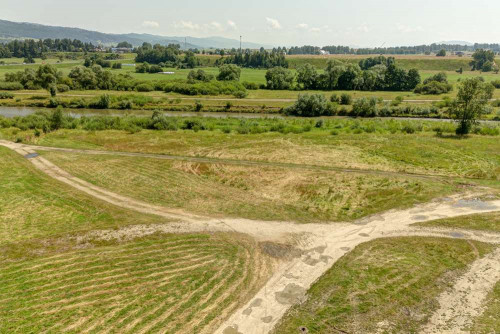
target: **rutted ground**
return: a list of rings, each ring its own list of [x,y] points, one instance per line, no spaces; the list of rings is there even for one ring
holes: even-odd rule
[[[57,179],[100,199],[119,206],[137,211],[182,220],[186,223],[171,224],[169,228],[183,232],[194,231],[198,232],[209,231],[235,231],[251,235],[261,241],[286,242],[294,241],[294,248],[284,251],[293,259],[281,265],[264,287],[244,306],[240,308],[218,329],[217,333],[264,333],[270,331],[292,304],[304,297],[305,293],[314,281],[326,272],[337,260],[355,247],[364,242],[388,236],[423,235],[440,235],[462,239],[467,234],[454,231],[428,232],[424,230],[416,230],[409,226],[414,223],[435,219],[458,216],[482,212],[491,212],[500,210],[500,200],[484,202],[475,198],[464,199],[452,197],[401,211],[391,211],[349,224],[335,224],[333,229],[330,224],[316,224],[300,225],[283,222],[267,222],[238,219],[213,219],[190,215],[180,211],[172,211],[118,195],[75,178],[36,154],[33,150],[15,144],[3,144],[28,157],[36,167]],[[472,239],[496,243],[500,243],[500,236],[484,234],[471,235]]]
[[[50,256],[42,256],[23,261],[4,261],[0,266],[0,320],[0,333],[53,332],[94,332],[111,331],[125,333],[163,332],[166,327],[170,333],[184,333],[194,331],[198,333],[212,333],[222,320],[242,302],[249,298],[268,276],[271,263],[251,242],[236,235],[230,237],[222,235],[183,235],[177,236],[156,234],[143,238],[137,238],[127,242],[109,242],[102,246],[94,239],[95,247],[90,247],[87,239],[86,248]]]

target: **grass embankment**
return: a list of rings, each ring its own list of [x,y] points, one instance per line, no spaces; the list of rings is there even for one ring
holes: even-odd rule
[[[196,156],[223,159],[231,159],[352,168],[372,169],[385,171],[421,173],[426,174],[441,174],[456,177],[473,177],[497,180],[500,176],[500,149],[497,136],[472,135],[464,140],[451,136],[438,137],[431,131],[435,127],[455,129],[452,123],[384,120],[325,120],[319,129],[315,127],[317,120],[291,119],[282,120],[266,119],[250,120],[202,118],[183,119],[179,117],[178,123],[197,121],[209,130],[196,132],[188,130],[164,131],[145,130],[132,134],[125,131],[106,130],[102,131],[68,130],[60,130],[35,137],[33,130],[22,131],[15,128],[1,129],[0,136],[7,139],[48,146],[168,154],[180,156]],[[407,128],[416,129],[414,134],[400,133]],[[274,127],[278,130],[267,132]]]
[[[290,310],[275,329],[273,333],[295,333],[301,326],[306,327],[311,334],[344,332],[351,333],[373,333],[377,332],[392,333],[416,333],[438,306],[436,297],[447,288],[450,281],[459,276],[466,266],[476,260],[475,247],[481,256],[491,251],[493,246],[476,242],[472,248],[468,241],[433,238],[393,238],[377,240],[360,245],[342,258],[308,290],[306,301]]]
[[[106,189],[147,202],[173,208],[178,208],[203,215],[228,216],[253,219],[297,221],[303,222],[352,220],[374,213],[402,206],[410,206],[415,203],[428,201],[432,198],[452,191],[453,186],[429,180],[416,180],[411,178],[356,174],[325,171],[315,171],[293,168],[231,166],[223,164],[211,164],[168,161],[148,158],[132,157],[99,156],[54,152],[42,152],[43,156],[69,173]]]
[[[452,218],[448,218],[431,221],[428,222],[415,224],[416,226],[427,227],[454,228],[458,228],[474,230],[500,232],[500,212],[491,212],[493,213],[477,214],[471,215]]]

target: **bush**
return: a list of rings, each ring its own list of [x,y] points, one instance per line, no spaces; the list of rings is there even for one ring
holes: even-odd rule
[[[500,89],[500,80],[495,80],[491,81],[491,83],[496,89]]]
[[[165,83],[164,87],[164,91],[168,93],[171,92],[177,93],[185,95],[232,95],[238,97],[242,96],[242,95],[246,96],[246,91],[245,87],[241,84],[237,82],[224,82],[216,81],[204,82],[200,82],[190,83],[186,81],[177,80],[175,81],[170,81]]]
[[[242,82],[242,84],[246,89],[251,90],[257,90],[259,89],[259,85],[257,83],[249,82]]]
[[[110,99],[109,95],[105,94],[103,95],[102,95],[96,100],[91,101],[88,105],[89,108],[94,109],[108,109],[110,105]]]
[[[7,92],[0,92],[0,99],[13,99],[14,97],[15,96],[11,93]]]
[[[200,112],[203,108],[204,107],[202,103],[200,101],[196,101],[195,104],[195,111]]]
[[[208,82],[214,79],[214,76],[210,74],[207,74],[204,70],[200,69],[196,70],[191,70],[189,73],[187,78],[189,82],[198,81]]]
[[[122,63],[116,62],[114,64],[113,62],[112,69],[121,69],[122,67]]]
[[[149,92],[154,91],[154,87],[152,85],[145,83],[144,83],[136,86],[136,90],[139,92]]]
[[[340,104],[343,105],[351,105],[352,103],[352,97],[348,94],[345,93],[341,95],[340,100]]]
[[[363,98],[359,99],[354,102],[353,107],[352,113],[354,116],[363,117],[373,117],[378,116],[377,99],[372,97],[373,98]]]
[[[333,103],[339,103],[340,101],[339,96],[338,98],[337,93],[336,95],[335,93],[330,96],[330,101]]]
[[[163,72],[163,68],[158,65],[151,65],[148,70],[148,73],[154,74],[158,73]]]
[[[237,66],[233,64],[226,64],[219,67],[219,75],[217,76],[217,80],[222,81],[239,81],[241,73],[241,69]]]
[[[437,95],[444,94],[450,92],[453,88],[454,87],[450,84],[436,81],[432,81],[425,84],[421,84],[417,85],[414,91],[414,92],[418,94],[431,95]]]
[[[326,99],[324,95],[320,94],[305,94],[303,95],[299,95],[297,102],[293,106],[289,107],[284,110],[285,114],[290,115],[308,117],[329,116],[333,114],[333,109]]]
[[[56,87],[58,92],[65,93],[63,92],[67,92],[71,89],[70,88],[68,85],[64,84],[58,84]]]
[[[0,90],[23,90],[24,88],[24,87],[21,83],[17,82],[0,82]]]
[[[287,90],[291,88],[293,84],[295,79],[294,75],[290,70],[280,67],[275,67],[268,70],[265,76],[267,85],[267,89],[276,90]]]

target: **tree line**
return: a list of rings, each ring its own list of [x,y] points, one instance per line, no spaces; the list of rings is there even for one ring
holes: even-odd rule
[[[249,49],[244,50],[235,54],[225,57],[220,58],[216,61],[216,65],[219,66],[225,64],[233,64],[237,65],[241,67],[252,68],[266,68],[279,67],[288,68],[288,62],[285,57],[285,52],[283,52],[281,48],[269,51],[262,48],[257,51],[253,51]]]
[[[37,40],[29,39],[27,40],[15,40],[4,44],[0,44],[0,58],[9,58],[13,57],[22,58],[40,58],[44,53],[51,52],[87,52],[94,51],[95,47],[92,43],[84,43],[80,40],[62,39],[51,39]]]
[[[305,55],[317,55],[321,53],[321,50],[325,51],[331,54],[349,54],[358,55],[381,54],[387,55],[390,54],[398,55],[411,54],[424,54],[437,53],[443,50],[447,52],[473,52],[480,49],[486,49],[495,52],[500,52],[500,45],[498,44],[477,43],[473,45],[447,44],[437,44],[413,46],[385,47],[371,48],[353,48],[346,46],[325,46],[321,48],[311,46],[293,47],[284,50],[287,54],[294,55],[298,54]]]
[[[410,91],[415,89],[421,82],[420,74],[418,70],[412,69],[408,71],[397,66],[394,57],[388,58],[381,56],[363,60],[358,64],[347,63],[340,60],[334,59],[328,61],[327,66],[323,72],[319,72],[315,67],[310,64],[306,64],[298,68],[296,77],[291,71],[281,67],[274,67],[266,72],[267,89],[289,89],[293,88],[303,90],[346,90],[385,91]]]

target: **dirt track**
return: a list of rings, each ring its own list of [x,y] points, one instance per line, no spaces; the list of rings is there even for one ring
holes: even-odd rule
[[[33,147],[8,142],[0,141],[0,145],[8,147],[28,158],[39,170],[56,179],[99,199],[121,207],[149,214],[154,214],[179,221],[180,222],[156,226],[141,226],[129,227],[116,231],[101,231],[95,233],[104,238],[126,238],[129,234],[139,235],[150,234],[158,231],[176,232],[233,231],[250,235],[259,241],[271,241],[275,243],[284,243],[294,239],[295,252],[292,259],[282,264],[267,283],[247,304],[232,315],[216,332],[224,334],[251,333],[260,334],[269,332],[288,309],[292,305],[304,298],[307,289],[342,256],[360,244],[377,238],[413,235],[471,239],[500,244],[500,234],[450,230],[432,230],[416,229],[410,226],[414,223],[448,217],[496,211],[500,211],[500,200],[485,202],[472,198],[450,197],[405,210],[393,210],[360,220],[354,223],[314,224],[297,224],[289,222],[275,222],[238,219],[225,219],[219,220],[189,214],[180,210],[174,210],[152,205],[113,193],[72,176],[36,154]],[[483,282],[489,271],[473,269],[483,267],[482,263],[472,265],[471,270],[479,282]],[[496,252],[492,260],[497,261],[500,253]],[[457,291],[463,286],[458,282]],[[453,307],[460,309],[457,305],[452,303]],[[484,295],[489,291],[483,289]],[[443,303],[443,308],[449,307]],[[467,304],[460,304],[466,308]]]

